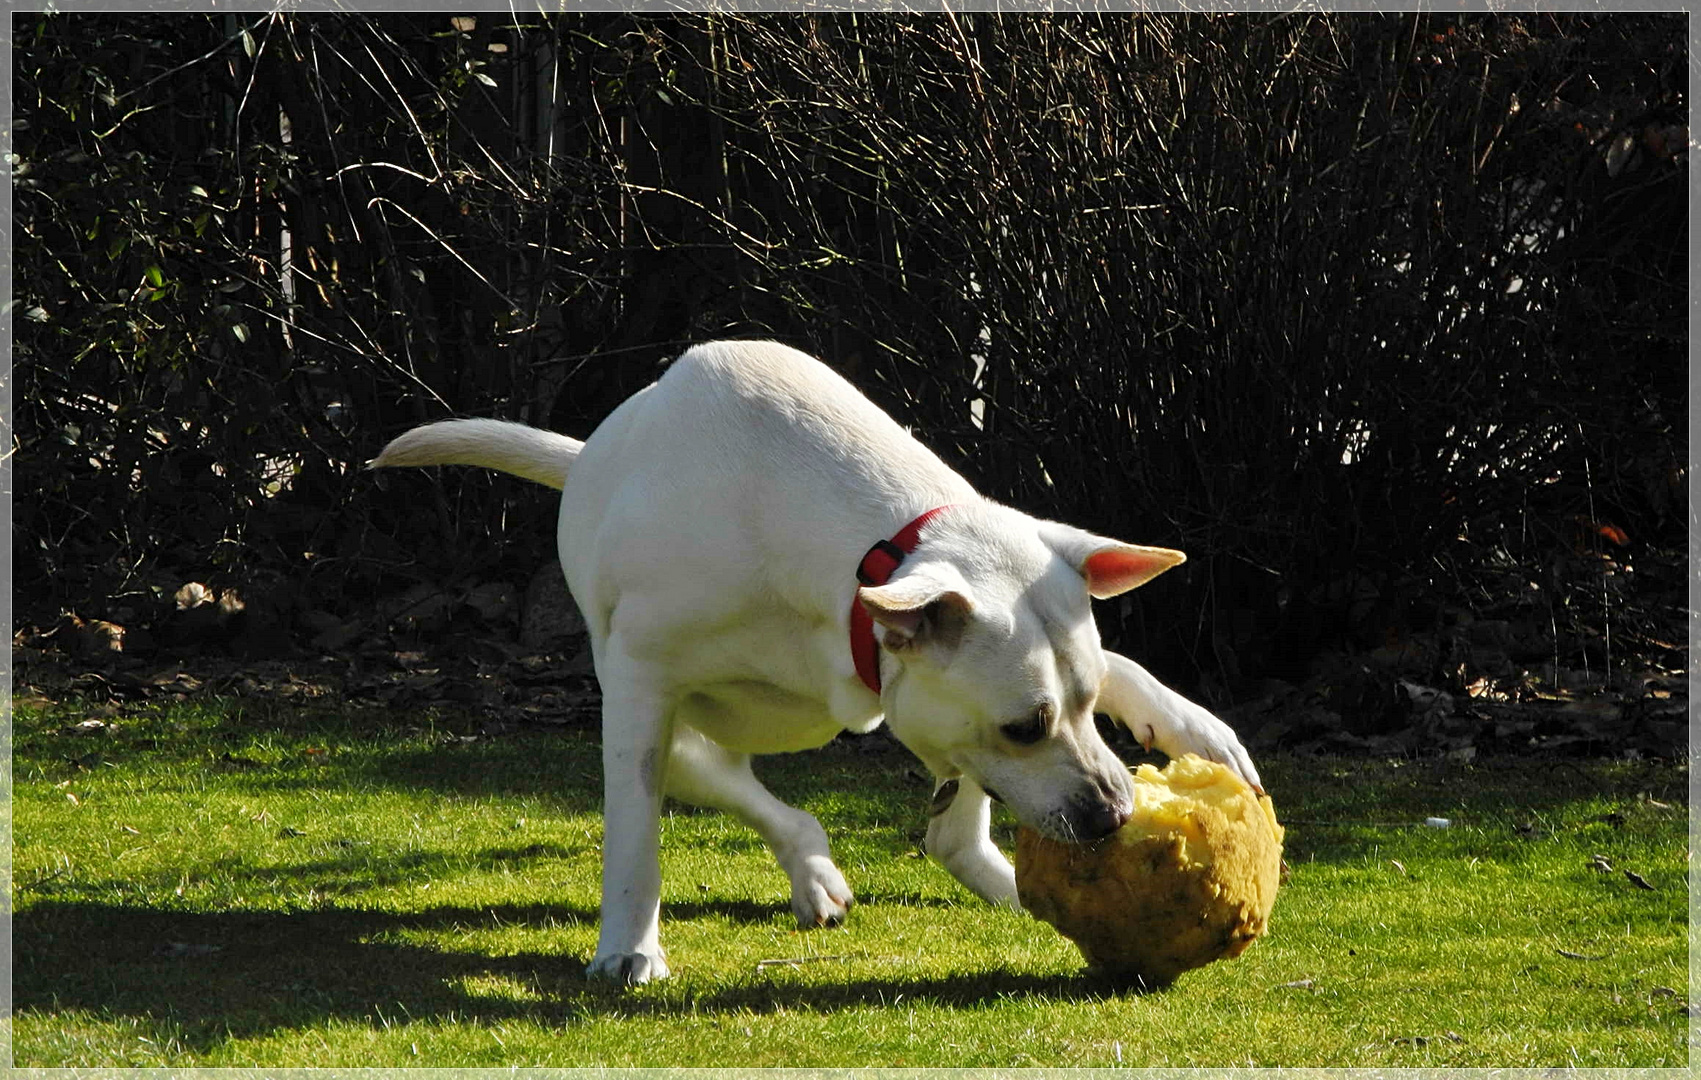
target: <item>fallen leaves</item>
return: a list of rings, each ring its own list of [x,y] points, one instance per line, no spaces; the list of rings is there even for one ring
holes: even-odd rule
[[[1550,586],[1513,574],[1470,604],[1407,597],[1432,614],[1421,621],[1394,621],[1315,656],[1303,681],[1264,679],[1221,710],[1255,753],[1277,749],[1322,754],[1440,756],[1465,763],[1481,755],[1537,752],[1572,755],[1677,757],[1687,748],[1687,657],[1671,600],[1687,580],[1687,563],[1674,553],[1639,551],[1635,575],[1622,555],[1567,564],[1566,575],[1624,592],[1608,633],[1571,610],[1555,611]],[[1390,606],[1389,585],[1348,578],[1308,602],[1366,612]]]
[[[1456,694],[1400,676],[1397,672],[1363,665],[1356,671],[1326,671],[1301,686],[1268,683],[1262,696],[1224,710],[1224,718],[1246,735],[1254,752],[1280,749],[1304,752],[1398,756],[1437,754],[1470,762],[1480,753],[1550,753],[1618,756],[1640,754],[1663,757],[1680,753],[1687,740],[1687,696],[1653,676],[1631,689],[1595,688],[1582,698],[1574,690],[1559,694],[1524,694],[1518,699],[1485,697],[1475,683]],[[1663,687],[1657,692],[1642,692],[1650,686]]]

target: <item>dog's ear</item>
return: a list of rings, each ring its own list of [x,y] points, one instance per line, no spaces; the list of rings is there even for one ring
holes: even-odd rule
[[[885,585],[861,587],[858,592],[859,600],[880,629],[883,646],[890,650],[899,651],[921,643],[951,645],[958,639],[974,605],[962,580],[946,581],[932,573],[911,573]]]
[[[1165,571],[1185,561],[1185,553],[1171,549],[1128,544],[1094,535],[1068,526],[1047,523],[1043,535],[1052,548],[1079,571],[1086,580],[1090,594],[1097,599],[1110,598],[1144,584]]]

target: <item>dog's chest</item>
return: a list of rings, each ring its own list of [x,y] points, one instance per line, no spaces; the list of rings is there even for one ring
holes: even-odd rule
[[[785,752],[822,746],[842,731],[867,732],[881,723],[880,702],[857,678],[851,660],[846,627],[806,616],[765,592],[762,603],[723,610],[717,618],[669,618],[649,633],[629,633],[628,641],[648,668],[667,681],[664,693],[677,703],[677,718],[728,749],[751,753]],[[644,610],[678,616],[678,610],[658,603]]]
[[[716,743],[730,750],[758,754],[808,750],[826,744],[846,727],[834,719],[822,700],[790,692],[771,683],[752,680],[738,680],[709,684],[693,690],[681,699],[676,719],[691,726]]]

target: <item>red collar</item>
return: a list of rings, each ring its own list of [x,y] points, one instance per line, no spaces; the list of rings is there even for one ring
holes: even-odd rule
[[[936,515],[949,508],[949,504],[926,512],[902,528],[889,540],[881,540],[869,549],[859,564],[855,575],[862,585],[876,586],[885,584],[905,558],[918,544],[920,532]],[[877,645],[872,618],[858,597],[853,596],[850,617],[850,633],[851,649],[856,671],[863,683],[878,695],[881,690]]]

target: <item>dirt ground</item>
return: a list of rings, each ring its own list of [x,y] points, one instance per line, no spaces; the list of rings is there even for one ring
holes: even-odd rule
[[[99,619],[61,612],[56,621],[28,620],[14,629],[12,689],[18,704],[84,701],[88,732],[147,702],[230,696],[285,705],[433,711],[450,730],[489,736],[538,726],[595,729],[600,701],[582,623],[551,561],[524,583],[483,582],[451,589],[420,585],[351,616],[269,602],[265,596],[191,582],[158,592],[156,604],[114,608]],[[1687,627],[1683,599],[1688,570],[1681,552],[1643,558],[1634,577],[1621,569],[1594,622],[1570,613],[1566,627],[1540,606],[1511,599],[1401,633],[1375,649],[1323,653],[1302,683],[1264,679],[1213,705],[1257,752],[1282,752],[1410,757],[1510,754],[1664,758],[1684,756],[1687,745]],[[1597,564],[1583,568],[1607,581],[1613,576]]]

